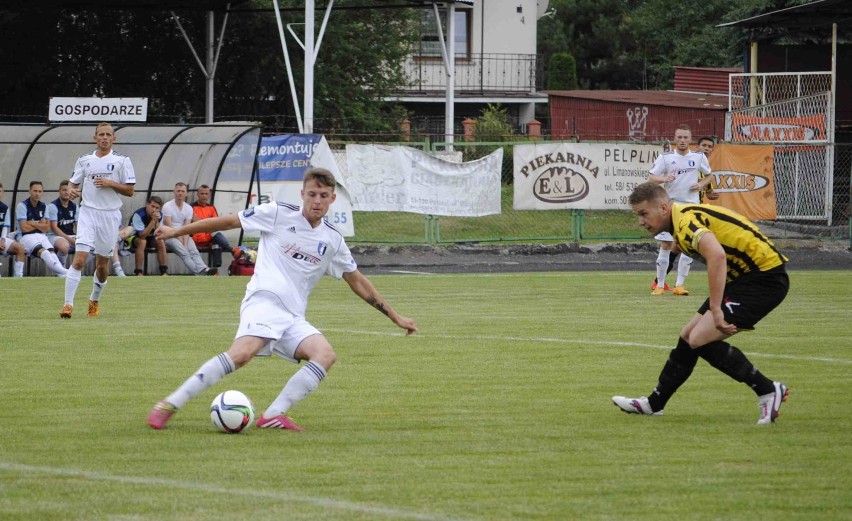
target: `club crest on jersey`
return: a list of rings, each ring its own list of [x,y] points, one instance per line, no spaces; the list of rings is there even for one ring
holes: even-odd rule
[[[111,171],[110,172],[114,170],[115,166],[114,164],[110,163],[111,164],[107,164],[106,167],[107,171]]]
[[[691,160],[689,160],[688,163],[690,167],[694,167],[695,165],[695,161]]]
[[[320,256],[324,255],[327,249],[327,245],[320,241],[317,246],[317,251]]]

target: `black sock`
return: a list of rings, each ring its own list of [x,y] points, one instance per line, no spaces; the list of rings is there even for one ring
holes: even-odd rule
[[[739,349],[723,341],[716,341],[704,345],[696,349],[697,354],[712,366],[739,382],[749,385],[758,396],[774,392],[774,383],[759,372]]]
[[[159,268],[160,273],[162,274],[166,274],[168,271],[168,266],[166,265],[160,265]]]
[[[683,338],[679,338],[676,348],[671,351],[669,357],[660,374],[658,383],[648,398],[651,409],[655,412],[662,410],[670,398],[677,390],[690,376],[698,360],[698,355]]]
[[[678,255],[678,253],[677,253],[672,250],[669,255],[669,262],[667,268],[666,274],[669,274],[672,270],[675,264],[675,261]]]

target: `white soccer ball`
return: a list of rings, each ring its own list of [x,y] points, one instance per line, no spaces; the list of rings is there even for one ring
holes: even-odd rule
[[[249,427],[254,420],[254,410],[252,401],[242,392],[234,390],[228,390],[219,394],[212,402],[210,414],[213,425],[222,432],[231,433],[238,433]]]

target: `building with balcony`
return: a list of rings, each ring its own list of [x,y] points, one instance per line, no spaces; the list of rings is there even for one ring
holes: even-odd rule
[[[454,22],[455,30],[454,127],[459,135],[462,131],[461,121],[468,117],[476,118],[487,105],[499,103],[506,109],[516,126],[521,127],[534,119],[535,105],[547,103],[548,97],[542,93],[543,69],[536,57],[537,21],[547,8],[547,0],[478,0],[472,6],[456,3]],[[411,114],[412,130],[423,133],[444,134],[444,118],[446,103],[447,74],[442,54],[441,33],[446,37],[446,9],[439,8],[442,30],[439,34],[432,5],[421,7],[420,42],[418,51],[409,57],[405,65],[410,84],[388,100],[402,104]]]

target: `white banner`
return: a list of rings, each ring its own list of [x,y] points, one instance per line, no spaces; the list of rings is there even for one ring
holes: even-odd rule
[[[513,208],[519,210],[538,210],[561,209],[618,210],[631,209],[626,200],[634,188],[648,179],[649,171],[655,160],[662,152],[661,147],[650,145],[592,143],[538,143],[514,146],[514,191]]]
[[[501,213],[501,173],[503,152],[501,148],[481,159],[464,163],[449,162],[409,147],[377,145],[347,145],[347,172],[342,172],[344,184],[349,192],[354,210],[363,211],[402,211],[428,215],[473,217]]]
[[[147,120],[148,98],[93,98],[71,97],[51,97],[49,107],[49,121],[106,121],[110,122],[127,121],[134,121],[143,122]]]

